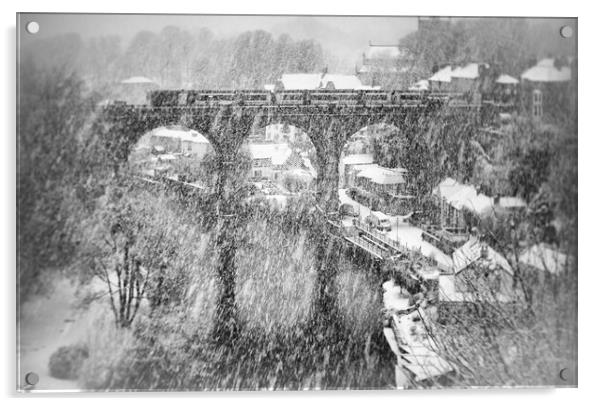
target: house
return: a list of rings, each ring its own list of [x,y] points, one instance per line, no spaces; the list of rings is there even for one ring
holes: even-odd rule
[[[248,150],[251,160],[252,160],[251,177],[257,179],[265,178],[274,180],[278,179],[279,170],[291,155],[293,152],[287,143],[266,143],[258,144],[252,143],[247,145]]]
[[[394,197],[399,196],[405,196],[407,170],[403,168],[387,168],[377,165],[371,165],[365,168],[361,168],[355,177],[357,186],[368,192],[374,193],[380,195],[386,195]]]
[[[442,229],[450,229],[456,231],[466,230],[472,225],[470,219],[466,218],[465,212],[473,213],[477,217],[485,216],[493,210],[494,203],[492,198],[478,192],[474,186],[470,185],[465,185],[451,178],[447,178],[432,190],[432,195],[437,197],[440,210],[440,223]]]
[[[253,140],[258,141],[273,142],[277,143],[286,142],[294,142],[301,137],[307,137],[305,133],[300,129],[296,127],[286,124],[279,123],[277,124],[272,124],[265,127],[265,131],[261,133],[257,133],[253,134]]]
[[[411,65],[410,62],[410,55],[408,49],[401,49],[396,45],[374,45],[370,44],[366,51],[362,53],[361,67],[356,68],[356,74],[364,84],[372,86],[380,86],[388,89],[403,88],[408,85],[406,83],[406,77]]]
[[[500,74],[497,78],[494,83],[493,88],[493,101],[500,103],[506,103],[515,104],[517,100],[519,92],[520,84],[519,80],[509,75],[505,74]]]
[[[486,63],[469,63],[462,66],[453,66],[449,65],[440,69],[432,76],[428,80],[430,89],[434,91],[453,92],[462,93],[471,96],[471,102],[477,104],[481,103],[481,99],[485,98],[496,103],[510,104],[515,105],[518,98],[520,80],[506,74],[502,74],[495,68]]]
[[[370,206],[373,206],[379,210],[396,215],[407,215],[413,208],[414,196],[407,192],[407,170],[403,168],[386,168],[376,164],[367,164],[355,169],[352,173],[351,178],[354,184],[362,193],[366,201],[371,201]]]
[[[451,77],[453,68],[449,65],[440,69],[428,79],[429,86],[430,90],[434,91],[438,91],[447,92],[451,91]]]
[[[340,175],[339,183],[340,187],[346,188],[355,184],[355,175],[369,165],[373,165],[374,159],[372,154],[353,154],[342,157],[339,163],[339,177]]]
[[[574,73],[570,66],[559,66],[553,58],[547,58],[540,61],[534,66],[522,73],[521,78],[521,84],[522,102],[524,107],[534,118],[539,119],[543,118],[544,114],[551,116],[555,115],[558,111],[565,110],[570,102],[570,88]]]
[[[560,252],[547,244],[541,243],[532,246],[529,248],[519,256],[519,264],[527,269],[539,274],[543,274],[545,273],[556,276],[562,273],[569,265],[570,260],[568,256]]]
[[[511,302],[515,294],[513,286],[514,271],[507,260],[503,256],[481,241],[475,236],[471,236],[464,244],[452,253],[453,265],[451,269],[440,273],[439,278],[439,303],[474,303],[480,301],[486,302],[491,301],[506,303]]]
[[[177,127],[161,127],[152,131],[150,135],[150,143],[152,147],[161,147],[167,152],[175,153],[200,159],[203,159],[212,149],[210,142],[202,135],[196,131]]]
[[[470,64],[453,69],[450,75],[450,82],[452,91],[463,93],[478,93],[482,85],[485,72],[489,67],[489,64],[468,63]]]

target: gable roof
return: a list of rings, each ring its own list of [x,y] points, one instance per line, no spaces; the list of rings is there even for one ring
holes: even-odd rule
[[[502,84],[517,84],[521,82],[517,79],[509,75],[505,74],[501,74],[497,79],[495,83]]]
[[[485,214],[493,209],[493,199],[483,194],[479,194],[474,186],[470,185],[465,185],[458,182],[451,178],[447,178],[432,190],[432,195],[439,195],[453,207],[458,210],[467,209],[478,214]]]
[[[452,254],[454,274],[458,274],[471,265],[478,262],[485,266],[489,265],[490,266],[498,267],[510,274],[513,274],[513,269],[505,258],[488,245],[479,241],[476,237],[471,237],[467,242],[455,251]],[[481,257],[484,250],[486,254],[485,258]]]
[[[438,71],[428,79],[429,81],[442,82],[451,82],[452,67],[450,66],[446,66]]]
[[[314,74],[300,73],[298,74],[283,74],[279,80],[283,86],[285,90],[313,90],[318,88],[321,74]]]
[[[479,63],[470,63],[466,65],[452,70],[451,77],[454,78],[460,78],[475,79],[479,77]],[[489,65],[484,64],[487,66]]]
[[[526,80],[534,82],[561,82],[570,81],[571,77],[571,68],[566,66],[557,69],[554,65],[554,59],[550,58],[546,58],[538,62],[536,66],[526,70],[521,76],[521,80]]]
[[[345,156],[341,159],[341,163],[344,165],[371,164],[375,161],[372,154],[352,154],[350,155]]]
[[[310,90],[325,89],[330,82],[336,89],[344,90],[345,89],[353,90],[360,89],[375,89],[372,87],[363,85],[358,77],[354,75],[333,74],[313,73],[299,73],[297,74],[283,74],[279,81],[281,83],[285,90]]]
[[[384,185],[405,183],[406,181],[405,176],[406,170],[402,168],[396,168],[394,169],[382,167],[378,165],[373,165],[375,166],[370,166],[360,171],[357,175],[357,177],[361,177],[369,179],[374,183]]]
[[[557,275],[564,270],[568,263],[568,256],[547,246],[546,244],[540,243],[541,244],[534,245],[525,251],[519,258],[519,263],[533,267],[541,271],[547,271],[555,275]]]
[[[250,155],[252,159],[270,159],[273,165],[283,165],[293,152],[287,143],[281,143],[277,144],[273,143],[261,144],[254,144],[250,143],[252,144],[248,144],[248,150]]]
[[[332,83],[335,89],[359,89],[365,87],[357,76],[353,75],[331,74],[327,74],[322,78],[320,78],[319,87],[324,89],[328,83]]]
[[[176,138],[182,141],[186,141],[196,143],[210,144],[209,143],[208,139],[198,132],[194,130],[164,127],[160,127],[152,131],[152,135],[159,137],[170,138]]]

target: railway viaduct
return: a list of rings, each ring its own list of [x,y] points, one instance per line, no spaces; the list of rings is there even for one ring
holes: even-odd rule
[[[416,131],[417,126],[423,126],[437,120],[474,121],[476,125],[481,119],[481,107],[462,103],[452,105],[448,99],[430,99],[418,96],[395,100],[388,98],[373,103],[357,103],[358,98],[365,96],[349,92],[337,96],[335,91],[321,91],[317,103],[305,95],[302,103],[286,102],[276,103],[267,99],[231,102],[232,98],[230,94],[224,104],[217,97],[206,103],[193,103],[181,102],[160,104],[152,102],[148,105],[132,105],[116,103],[104,106],[97,122],[99,131],[105,131],[105,139],[117,162],[126,162],[130,151],[142,135],[157,127],[178,124],[197,131],[204,135],[212,144],[220,170],[216,186],[217,206],[220,219],[217,237],[219,260],[217,272],[220,288],[217,319],[222,320],[216,334],[221,341],[235,332],[236,315],[234,291],[236,273],[234,268],[236,221],[234,213],[230,213],[232,207],[229,192],[236,155],[248,136],[256,130],[272,124],[287,124],[303,130],[311,140],[317,153],[317,205],[322,213],[334,212],[338,207],[338,169],[340,156],[346,141],[355,133],[368,125],[384,123],[397,127],[402,133]],[[334,309],[336,297],[334,283],[338,267],[339,244],[326,230],[326,221],[323,231],[315,236],[317,278],[314,302],[318,314],[329,314]]]

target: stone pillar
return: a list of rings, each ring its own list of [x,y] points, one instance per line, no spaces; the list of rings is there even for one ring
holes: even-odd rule
[[[318,210],[316,212],[311,232],[311,239],[315,247],[315,254],[314,265],[317,275],[313,293],[312,312],[312,327],[315,331],[316,336],[324,339],[324,344],[328,343],[330,339],[336,339],[336,334],[339,327],[339,320],[337,308],[337,295],[336,278],[339,272],[339,259],[342,248],[341,240],[336,230],[329,221],[338,221],[337,213],[339,204],[338,192],[339,172],[339,159],[341,143],[341,133],[333,131],[331,123],[325,123],[319,134],[314,133],[310,135],[316,147],[318,161],[316,193]]]
[[[235,193],[235,185],[237,173],[241,169],[236,166],[241,164],[238,152],[243,141],[248,136],[254,118],[246,114],[241,110],[223,109],[217,114],[212,124],[210,135],[214,147],[216,159],[217,179],[215,190],[217,222],[216,231],[216,249],[218,257],[216,271],[217,275],[218,295],[213,331],[213,338],[219,345],[230,346],[238,334],[238,322],[235,292],[236,286],[236,270],[235,263],[236,253],[240,239],[240,196]]]
[[[217,226],[216,247],[218,258],[216,267],[218,295],[214,322],[213,337],[219,344],[228,345],[237,334],[237,312],[235,296],[236,280],[236,273],[235,260],[238,238],[237,232],[238,224],[236,209],[236,203],[233,198],[232,193],[233,166],[234,162],[228,161],[229,157],[222,154],[215,154],[218,162],[218,178],[216,186],[216,201]]]

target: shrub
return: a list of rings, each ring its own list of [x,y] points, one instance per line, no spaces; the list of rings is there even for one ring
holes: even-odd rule
[[[65,346],[58,348],[50,357],[48,366],[50,374],[53,377],[61,379],[77,379],[84,360],[88,358],[89,354],[87,346],[80,344],[72,344],[74,345]]]

